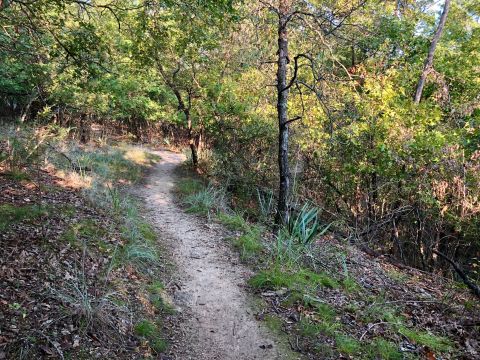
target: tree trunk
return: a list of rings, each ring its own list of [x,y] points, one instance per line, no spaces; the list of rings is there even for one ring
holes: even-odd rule
[[[167,85],[173,92],[177,99],[178,105],[178,110],[182,112],[185,116],[187,124],[189,146],[191,150],[192,162],[194,169],[198,169],[198,152],[197,145],[193,133],[193,127],[190,112],[190,100],[188,106],[186,106],[179,89],[178,88],[174,81],[175,74],[172,79],[168,76],[164,70],[163,66],[159,63],[159,70]]]
[[[189,145],[191,152],[192,160],[192,164],[195,169],[199,168],[198,167],[198,156],[197,145],[195,139],[193,135],[192,121],[191,120],[190,113],[187,108],[186,112],[185,110],[184,112],[187,118],[188,136]]]
[[[86,144],[89,140],[89,128],[88,130],[89,125],[86,114],[81,114],[80,119],[80,141],[82,144]]]
[[[289,135],[288,112],[288,99],[287,78],[288,50],[288,38],[287,34],[288,12],[287,0],[280,0],[279,5],[278,42],[277,79],[277,109],[279,130],[278,149],[279,180],[279,192],[276,222],[279,225],[288,223],[289,213],[288,205],[290,182],[290,175],[288,159],[288,143]]]
[[[436,30],[431,43],[430,46],[419,81],[417,85],[416,92],[414,98],[414,103],[418,105],[421,99],[423,90],[427,76],[431,69],[433,63],[433,59],[436,47],[439,40],[442,34],[444,28],[450,5],[450,0],[445,0],[444,6],[437,29]]]

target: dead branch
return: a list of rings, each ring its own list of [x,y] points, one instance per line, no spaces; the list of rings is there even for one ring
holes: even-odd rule
[[[449,263],[454,269],[468,288],[473,292],[473,294],[480,298],[480,287],[472,281],[464,271],[450,258],[446,255],[432,248],[432,252],[438,255]]]

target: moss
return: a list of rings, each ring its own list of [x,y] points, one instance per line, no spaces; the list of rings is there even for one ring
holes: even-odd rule
[[[278,332],[282,330],[283,326],[283,322],[282,321],[279,317],[272,315],[266,315],[264,320],[266,324],[267,327],[274,332]]]

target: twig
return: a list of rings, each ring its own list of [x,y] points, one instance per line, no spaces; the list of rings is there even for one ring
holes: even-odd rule
[[[366,334],[376,326],[379,325],[383,324],[387,324],[387,322],[381,321],[383,322],[379,322],[372,324],[370,324],[367,328],[367,330],[363,333],[359,339],[360,343],[361,342]]]
[[[48,336],[41,332],[37,330],[36,333],[37,333],[46,339],[55,349],[59,355],[62,360],[64,360],[64,356],[62,351],[58,344],[51,340]]]

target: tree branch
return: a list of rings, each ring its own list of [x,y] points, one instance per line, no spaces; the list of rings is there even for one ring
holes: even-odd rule
[[[454,269],[460,277],[462,280],[473,293],[475,295],[480,298],[480,287],[474,283],[458,265],[454,261],[444,254],[432,248],[432,252],[438,255],[449,263]]]
[[[295,121],[303,119],[302,118],[302,116],[295,116],[295,117],[288,120],[283,124],[286,125]]]
[[[282,91],[287,91],[295,82],[297,78],[298,73],[298,69],[299,69],[301,65],[298,64],[298,62],[299,58],[303,58],[301,57],[308,59],[313,65],[313,59],[309,56],[305,54],[297,54],[294,58],[294,73],[291,79],[288,84]]]

